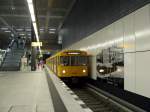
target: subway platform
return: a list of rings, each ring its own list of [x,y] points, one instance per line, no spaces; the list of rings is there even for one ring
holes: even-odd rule
[[[76,101],[71,94],[72,94],[72,91],[46,67],[44,68],[46,69],[33,72],[29,71],[11,72],[0,72],[0,112],[90,112],[92,111],[88,108],[83,108],[81,105],[85,104],[81,101]]]

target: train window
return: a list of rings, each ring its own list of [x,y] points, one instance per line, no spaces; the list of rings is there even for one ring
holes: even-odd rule
[[[71,56],[71,66],[77,66],[78,64],[78,56]]]
[[[71,66],[82,66],[87,65],[87,57],[85,56],[71,56]]]
[[[78,59],[78,65],[87,65],[87,61],[88,61],[86,56],[79,56]]]
[[[60,59],[60,64],[64,66],[69,66],[70,62],[70,57],[68,56],[61,56]]]

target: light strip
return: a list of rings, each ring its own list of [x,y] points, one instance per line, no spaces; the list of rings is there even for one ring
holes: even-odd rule
[[[38,43],[39,42],[39,38],[38,33],[37,26],[36,22],[33,22],[33,27],[35,32],[36,38]]]
[[[101,47],[110,46],[114,44],[115,43],[119,43],[123,41],[123,39],[124,38],[120,37],[119,38],[112,40],[102,43],[101,43],[94,45],[88,46],[84,48],[80,48],[80,50],[86,50],[84,51],[96,49]]]
[[[26,34],[18,34],[24,36]]]
[[[53,28],[54,29],[48,29],[52,31],[53,31],[57,30]]]
[[[1,30],[8,30],[8,28],[2,27]]]
[[[49,33],[54,34],[56,32],[53,31],[49,31]]]
[[[18,31],[23,31],[25,29],[15,29]]]
[[[75,54],[73,55],[79,54],[81,53],[75,52],[70,52],[67,54],[73,54],[71,55]]]
[[[31,16],[32,22],[35,22],[36,21],[35,16],[33,5],[34,4],[28,4],[29,9]]]
[[[9,31],[3,31],[6,32],[12,32],[8,30]]]
[[[27,0],[29,10],[31,17],[32,22],[35,34],[37,42],[39,42],[39,38],[37,26],[36,21],[34,9],[33,4],[33,0]],[[41,55],[41,50],[40,46],[38,46],[39,48],[40,53]]]

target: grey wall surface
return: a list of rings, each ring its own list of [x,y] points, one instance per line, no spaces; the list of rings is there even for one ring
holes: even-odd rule
[[[0,34],[0,49],[6,49],[8,46],[11,40],[10,40],[9,36],[4,34]]]
[[[148,3],[150,3],[150,0],[76,0],[76,2],[72,10],[65,21],[60,31],[60,35],[62,35],[63,39],[62,44],[63,48],[65,48],[74,43],[80,40],[97,31],[101,29],[119,19],[124,16],[125,16]]]

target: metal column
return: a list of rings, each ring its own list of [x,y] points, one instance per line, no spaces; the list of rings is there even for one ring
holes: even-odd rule
[[[31,71],[35,71],[36,69],[36,50],[37,48],[33,46],[31,46]],[[35,42],[36,40],[34,30],[32,24],[31,26],[31,42]]]

